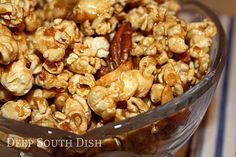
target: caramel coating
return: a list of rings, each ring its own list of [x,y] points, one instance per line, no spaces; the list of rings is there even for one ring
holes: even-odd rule
[[[103,118],[103,119],[108,120],[114,117],[115,115],[116,105],[114,99],[111,97],[109,97],[109,91],[105,87],[99,86],[95,86],[97,87],[92,88],[88,96],[88,100],[87,100],[90,107],[94,112]]]
[[[34,47],[40,52],[41,52],[43,56],[47,61],[52,62],[60,61],[64,56],[66,50],[69,46],[70,45],[79,40],[80,36],[79,30],[78,29],[76,25],[73,21],[69,21],[60,19],[55,19],[51,24],[47,26],[39,27],[35,33],[35,36],[33,42]]]
[[[79,22],[87,20],[87,19],[92,20],[96,18],[96,17],[109,11],[110,5],[109,0],[80,0],[76,6],[74,7],[73,14],[73,18],[74,20]]]
[[[25,95],[29,92],[33,85],[34,78],[32,74],[32,71],[27,68],[24,61],[20,60],[11,64],[7,69],[3,71],[1,78],[1,84],[9,91],[14,95],[17,96],[21,96]]]
[[[91,112],[87,105],[86,101],[76,96],[73,98],[68,98],[65,103],[65,105],[62,110],[65,116],[65,117],[61,118],[63,120],[58,124],[58,128],[62,129],[66,129],[67,131],[71,131],[78,134],[84,134],[88,128],[89,120],[90,122]],[[66,119],[64,118],[66,117]]]
[[[95,80],[94,76],[90,74],[81,75],[75,74],[77,75],[72,76],[69,81],[68,89],[71,94],[75,94],[79,95],[83,97],[87,97],[87,96],[91,89],[92,88],[95,86]]]
[[[17,100],[19,101],[9,101],[4,104],[1,108],[0,112],[3,117],[16,120],[21,121],[23,121],[27,119],[31,114],[31,110],[29,105],[26,101],[22,100]]]
[[[5,25],[0,24],[0,56],[0,64],[8,65],[9,64],[16,59],[19,53],[18,52],[19,49],[17,41],[13,38],[13,36],[11,32],[8,28],[9,27],[3,26]]]
[[[0,7],[0,23],[1,23],[8,26],[13,27],[17,27],[17,26],[22,24],[27,16],[29,15],[32,10],[33,12],[35,5],[36,7],[37,1],[38,0],[20,0],[22,1],[16,0],[1,0]]]

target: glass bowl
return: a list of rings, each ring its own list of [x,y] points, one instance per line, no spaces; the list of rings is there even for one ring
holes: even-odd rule
[[[216,25],[218,30],[218,34],[214,39],[213,45],[210,53],[211,59],[211,63],[208,74],[196,85],[181,96],[178,97],[166,104],[132,118],[116,123],[110,123],[94,130],[90,131],[84,135],[77,135],[60,130],[32,125],[2,118],[0,120],[0,156],[23,157],[44,157],[51,156],[55,157],[72,156],[95,156],[114,157],[125,156],[129,157],[142,156],[155,156],[162,157],[173,156],[188,140],[197,128],[207,110],[213,96],[223,69],[226,57],[226,38],[222,27],[216,15],[208,8],[199,2],[195,1],[179,1],[182,6],[182,10],[179,14],[179,16],[189,22],[197,21],[201,21],[206,17],[211,19]],[[39,138],[42,140],[66,140],[70,142],[70,147],[65,148],[56,146],[53,148],[44,148],[32,145],[31,147],[26,150],[10,147],[6,141],[9,134],[12,134],[27,138]],[[83,145],[78,146],[78,139],[81,141],[97,140],[100,147],[95,147],[91,145]]]

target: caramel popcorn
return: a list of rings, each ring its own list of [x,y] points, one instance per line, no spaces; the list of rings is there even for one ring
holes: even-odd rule
[[[206,19],[202,22],[198,22],[189,24],[187,28],[188,31],[187,38],[190,43],[190,48],[188,52],[189,53],[191,57],[195,58],[195,66],[199,67],[199,72],[201,73],[205,73],[207,70],[209,65],[210,59],[210,57],[208,53],[212,44],[213,40],[212,38],[215,36],[216,32],[217,32],[216,27],[212,22],[207,19]]]
[[[116,122],[127,119],[156,108],[171,101],[176,97],[183,95],[189,88],[197,84],[208,71],[210,62],[210,50],[217,31],[215,24],[210,19],[194,22],[187,22],[177,16],[181,6],[174,0],[59,0],[0,0],[0,93],[0,115],[6,118],[27,122],[32,124],[60,129],[77,134],[84,134],[89,131],[105,125],[110,122]],[[104,140],[103,144],[104,150],[123,149],[123,142],[129,135]],[[153,127],[153,132],[158,131],[159,127]]]
[[[88,20],[84,21],[81,25],[80,28],[83,34],[88,35],[90,36],[95,34],[102,35],[103,35],[114,32],[118,23],[118,19],[110,14],[111,13],[107,13],[100,15],[93,20],[93,22],[91,22]]]
[[[64,63],[62,62],[49,62],[45,61],[43,64],[44,69],[48,71],[47,72],[51,73],[52,74],[61,74],[64,68]]]
[[[88,37],[84,39],[83,44],[77,43],[74,46],[74,53],[78,55],[79,56],[88,56],[102,58],[107,58],[109,54],[109,49],[110,45],[106,38],[102,37],[98,37],[92,38],[93,37]]]
[[[77,3],[79,1],[75,0],[66,1],[64,0],[43,0],[41,4],[39,4],[43,10],[46,19],[51,20],[58,18],[63,18],[67,17],[68,14],[70,14]]]
[[[105,61],[97,57],[83,56],[79,57],[77,54],[73,53],[71,53],[69,57],[68,57],[66,61],[68,66],[68,69],[75,73],[79,74],[83,74],[87,73],[94,74],[104,65],[106,65]]]
[[[30,123],[36,125],[40,126],[53,128],[57,128],[57,122],[54,117],[50,114],[48,116],[46,113],[47,116],[39,120],[35,121],[30,121]],[[41,115],[38,116],[41,118]]]
[[[68,131],[73,131],[74,133],[81,134],[85,133],[88,128],[88,126],[90,119],[91,115],[89,114],[91,113],[90,110],[87,105],[86,101],[75,96],[75,98],[68,98],[65,103],[65,105],[63,109],[63,112],[67,118],[59,123],[58,126],[59,128],[64,129],[66,128],[70,130],[66,130]],[[81,100],[83,101],[80,101]]]
[[[185,40],[179,37],[172,37],[168,39],[168,42],[169,50],[176,53],[181,53],[185,52],[188,48],[189,47],[185,44]]]
[[[172,15],[176,15],[177,12],[180,11],[181,8],[177,1],[171,0],[165,0],[163,4],[161,4],[162,7],[166,7],[167,9],[167,14]]]
[[[34,32],[39,26],[43,25],[43,20],[44,22],[45,17],[44,13],[42,9],[41,9],[34,11],[30,12],[28,16],[26,16],[25,21],[25,29],[29,32]]]
[[[23,23],[25,19],[30,13],[32,10],[33,12],[35,5],[36,7],[37,1],[37,0],[1,0],[0,7],[0,23],[11,27],[15,27]]]
[[[164,19],[166,13],[166,9],[161,7],[158,7],[158,5],[156,2],[152,1],[151,3],[147,3],[145,6],[141,6],[137,8],[132,9],[126,16],[126,20],[131,22],[132,26],[132,28],[136,30],[140,28],[141,30],[146,31],[148,32],[152,30],[154,25],[158,22]]]
[[[4,103],[9,101],[13,99],[14,98],[13,94],[4,88],[4,87],[0,85],[0,102],[4,102]]]
[[[122,101],[123,100],[127,100],[131,97],[134,96],[134,95],[137,90],[139,86],[139,83],[137,78],[134,74],[138,73],[138,71],[126,71],[128,72],[123,72],[118,79],[117,84],[121,86],[119,89],[120,89],[119,99]]]
[[[120,97],[122,101],[123,99],[125,100],[133,96],[140,97],[145,97],[151,88],[153,81],[154,77],[152,75],[152,71],[148,71],[148,73],[142,73],[141,71],[135,70],[130,70],[132,71],[123,72],[118,80],[119,83],[123,85],[122,89],[122,93]]]
[[[187,28],[185,27],[187,27],[185,22],[181,20],[176,18],[175,16],[171,16],[167,15],[165,21],[162,21],[155,25],[153,29],[153,34],[156,38],[157,46],[157,50],[161,52],[166,51],[170,51],[174,53],[183,53],[187,51],[188,47],[188,46],[185,41],[185,38],[187,34],[186,30]]]
[[[174,97],[173,92],[170,86],[168,85],[166,85],[163,90],[162,93],[161,100],[161,104],[164,104],[171,101]]]
[[[22,100],[17,100],[19,101],[9,101],[7,102],[2,106],[0,111],[1,115],[2,116],[6,118],[12,119],[20,121],[23,121],[27,119],[31,114],[31,110],[29,105],[26,101]]]
[[[141,98],[131,97],[127,102],[127,108],[125,109],[118,109],[116,110],[115,121],[119,121],[136,116],[141,113],[143,113],[149,110],[151,105],[143,101]]]
[[[55,88],[61,90],[59,89],[65,90],[67,88],[68,84],[67,80],[66,80],[62,77],[58,77],[61,75],[56,75],[50,74],[50,73],[46,71],[42,71],[40,74],[36,75],[35,79],[34,84],[42,87],[46,89],[50,89]]]
[[[86,97],[90,91],[93,86],[94,88],[95,84],[95,79],[93,75],[91,74],[85,74],[84,76],[82,75],[77,74],[73,76],[72,76],[69,81],[68,89],[71,94],[75,94],[79,95],[83,97]]]
[[[109,96],[109,90],[106,88],[101,86],[97,86],[93,88],[92,88],[88,96],[88,104],[93,111],[97,114],[100,115],[103,119],[108,120],[114,117],[115,115],[116,106],[115,102],[113,98]]]
[[[134,39],[133,44],[133,48],[131,52],[131,55],[136,56],[151,56],[156,55],[157,51],[157,50],[155,42],[155,38],[150,36],[151,37],[146,37],[138,35],[137,35],[132,39]]]
[[[55,95],[54,103],[59,110],[62,110],[63,106],[64,107],[66,100],[70,97],[69,93],[65,92],[61,93],[59,93]]]
[[[19,49],[17,41],[14,39],[12,34],[8,27],[4,26],[5,25],[0,24],[0,42],[1,40],[0,49],[0,64],[4,64],[5,65],[9,64],[16,59],[18,55],[18,51]]]
[[[8,68],[3,71],[1,78],[1,84],[9,91],[14,95],[17,96],[22,96],[28,93],[32,87],[33,85],[34,78],[32,74],[32,71],[27,68],[24,61],[20,60],[18,61],[17,61],[8,66]]]
[[[33,74],[40,74],[38,73],[42,72],[43,68],[43,66],[40,59],[36,54],[32,53],[30,54],[26,54],[25,56],[25,60],[26,58],[28,62],[26,63],[30,64],[30,65],[29,69],[31,70]]]
[[[153,72],[155,66],[149,66],[142,72],[138,70],[129,70],[125,72],[122,72],[121,74],[116,81],[110,84],[110,87],[106,88],[99,86],[93,87],[88,96],[88,103],[95,113],[101,116],[105,119],[109,119],[113,117],[115,113],[115,106],[116,108],[115,102],[124,101],[128,101],[131,97],[135,96],[141,98],[146,96],[151,88],[154,79]],[[110,111],[108,109],[106,112],[104,111],[105,107],[109,107]],[[111,114],[108,118],[107,114],[109,113]]]
[[[76,6],[74,7],[73,12],[73,19],[78,22],[81,22],[87,20],[92,20],[100,15],[104,14],[104,13],[108,12],[111,6],[109,2],[109,0],[80,0]]]
[[[35,33],[35,36],[33,42],[34,47],[40,52],[41,52],[43,56],[47,61],[52,62],[60,61],[64,56],[66,50],[69,46],[70,45],[79,40],[80,36],[79,30],[74,22],[60,19],[55,19],[52,23],[47,26],[39,27]]]
[[[131,113],[135,113],[137,114],[142,113],[148,111],[150,106],[147,105],[149,104],[146,104],[143,100],[139,98],[131,97],[127,102],[127,110]]]
[[[156,66],[157,65],[157,61],[156,58],[155,58],[152,56],[145,56],[147,57],[143,57],[140,61],[139,64],[139,68],[141,71],[145,71],[145,69],[149,68],[147,67]]]
[[[164,85],[160,84],[153,84],[151,90],[150,96],[153,103],[157,103],[161,101],[162,93],[164,89]]]
[[[122,72],[124,72],[132,69],[132,62],[130,61],[128,61],[124,63],[119,66],[118,68],[111,72],[101,77],[100,78],[100,79],[96,81],[96,85],[106,86],[109,85],[114,82],[117,81]]]
[[[47,100],[44,98],[34,98],[30,100],[29,103],[32,109],[33,109],[31,117],[31,123],[35,123],[35,124],[40,121],[42,121],[42,120],[47,118],[48,116],[52,114],[52,111],[48,104]]]
[[[33,98],[43,98],[48,99],[56,97],[57,93],[56,91],[52,90],[43,89],[35,88],[37,89],[32,89],[26,96],[26,100],[29,100]]]

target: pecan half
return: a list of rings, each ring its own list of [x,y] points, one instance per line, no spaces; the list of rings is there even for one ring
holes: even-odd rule
[[[132,48],[132,32],[131,23],[127,22],[123,24],[118,28],[118,29],[112,41],[110,48],[111,57],[112,59],[115,63],[117,67],[123,63],[128,60],[129,54]]]
[[[110,54],[108,58],[106,60],[107,66],[101,68],[96,74],[96,78],[99,78],[113,71],[118,68],[121,64],[126,62],[128,60],[130,52],[132,48],[132,31],[131,24],[130,22],[126,22],[119,27],[112,41],[110,48]]]

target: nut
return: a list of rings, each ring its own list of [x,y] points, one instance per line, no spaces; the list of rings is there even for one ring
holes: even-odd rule
[[[116,66],[122,65],[120,64],[123,63],[128,59],[130,51],[131,51],[132,47],[132,33],[131,24],[127,22],[127,23],[122,24],[118,29],[112,41],[110,48],[111,56],[112,60],[116,63]]]

